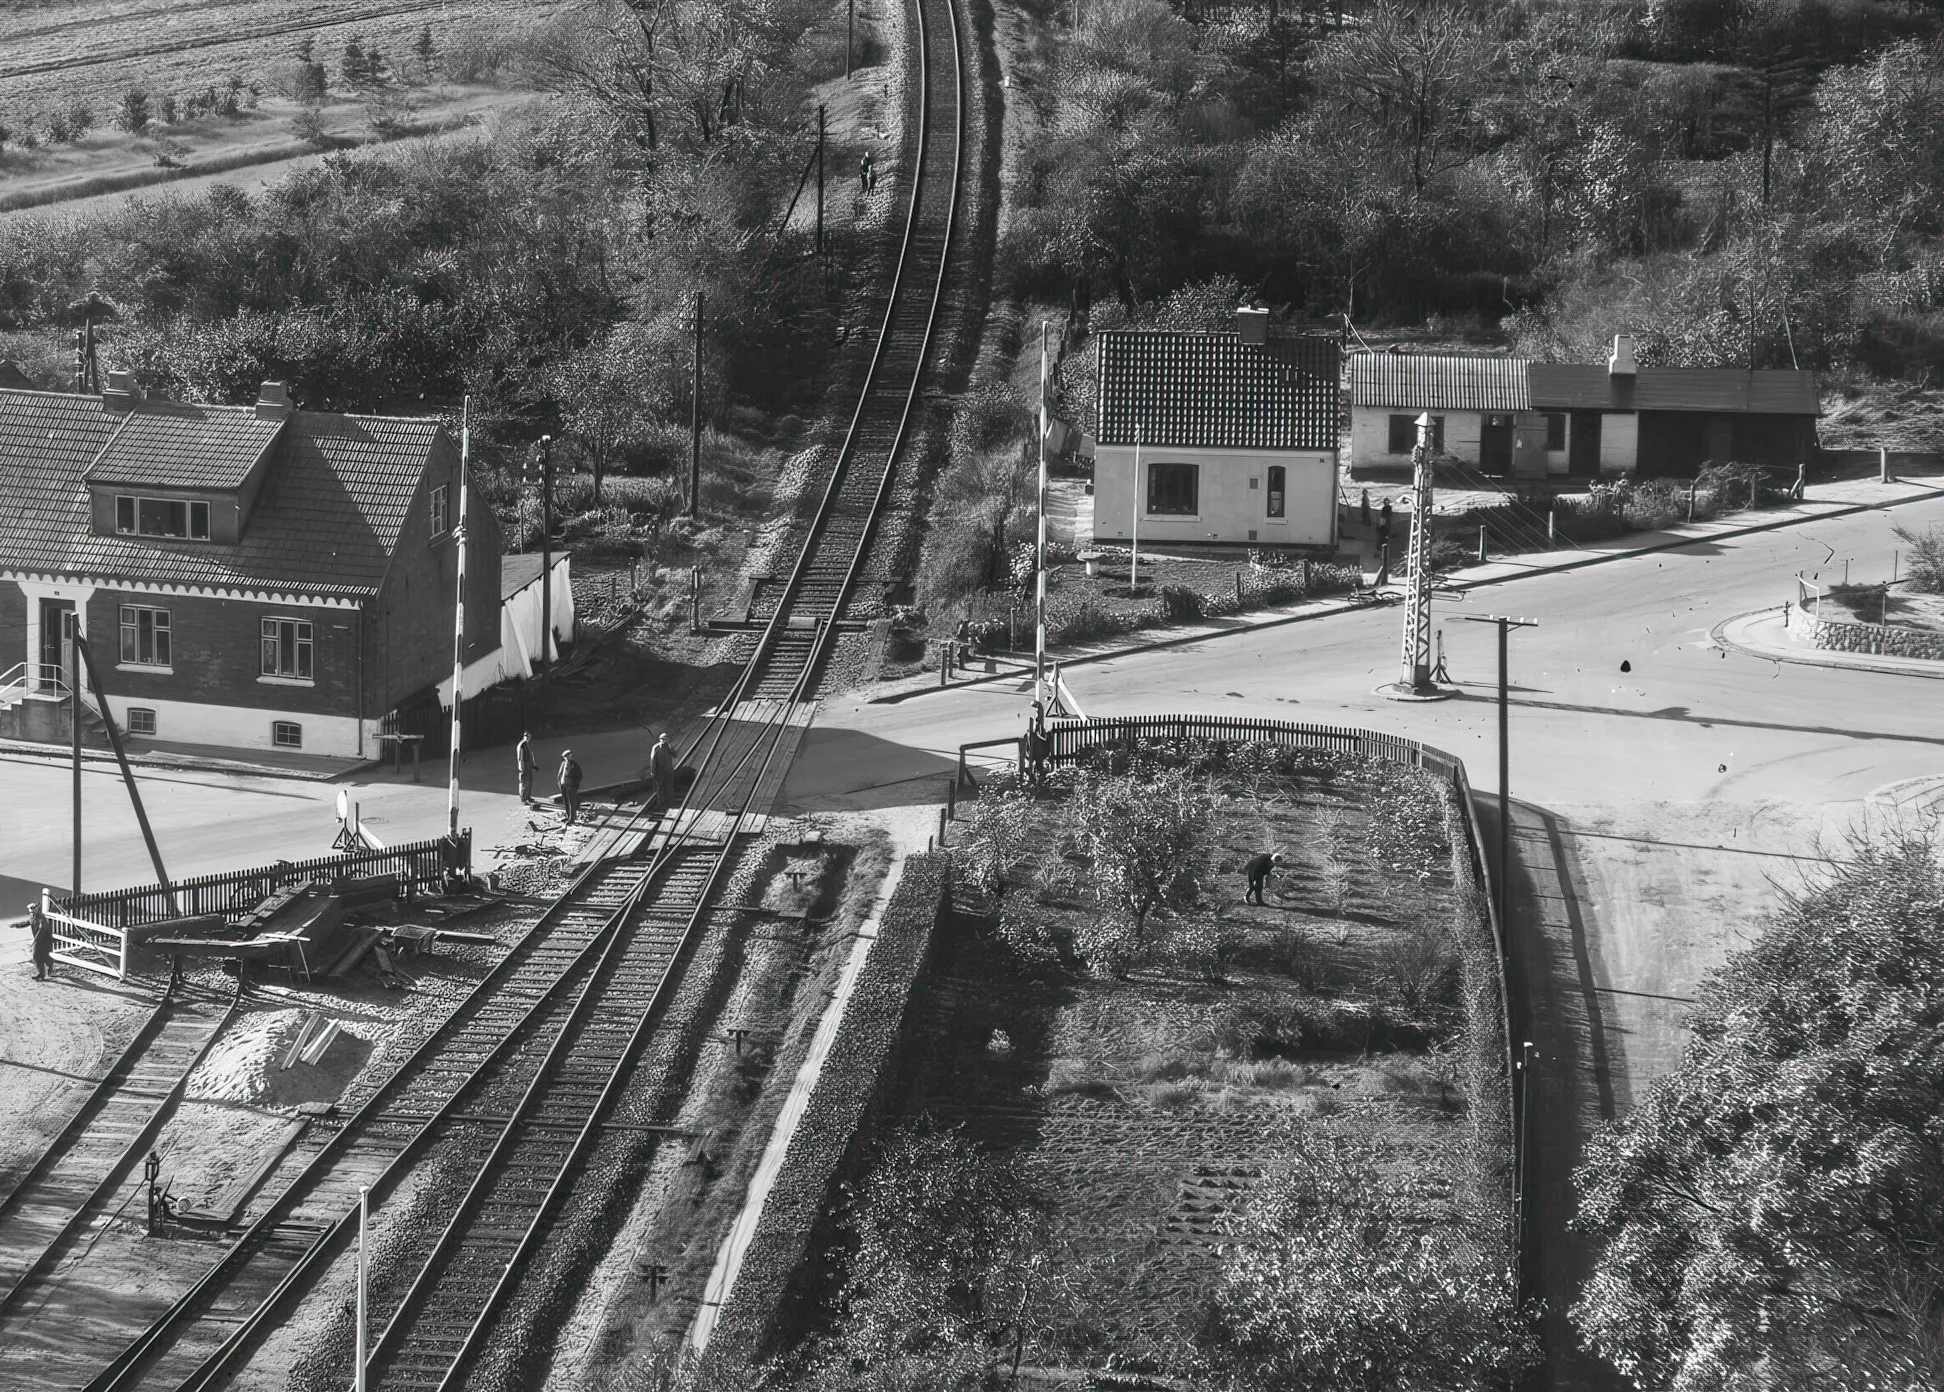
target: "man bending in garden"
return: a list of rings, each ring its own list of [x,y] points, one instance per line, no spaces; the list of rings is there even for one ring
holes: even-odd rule
[[[1245,903],[1265,904],[1264,895],[1269,878],[1275,868],[1283,864],[1283,855],[1279,852],[1258,854],[1247,861],[1244,867],[1247,878],[1247,891],[1245,895]]]

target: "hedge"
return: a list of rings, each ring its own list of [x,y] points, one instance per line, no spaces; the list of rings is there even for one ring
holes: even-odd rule
[[[705,1388],[732,1370],[756,1365],[772,1351],[790,1310],[793,1282],[807,1260],[822,1218],[836,1190],[868,1139],[868,1124],[889,1078],[915,985],[928,962],[946,906],[949,883],[949,855],[935,852],[907,858],[901,879],[879,923],[877,940],[858,978],[814,1090],[765,1203],[762,1217],[704,1356],[689,1385]]]

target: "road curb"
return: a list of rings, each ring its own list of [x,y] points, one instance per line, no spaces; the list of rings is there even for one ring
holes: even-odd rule
[[[1787,608],[1786,604],[1746,612],[1722,621],[1710,630],[1710,638],[1721,647],[1760,660],[1829,669],[1863,671],[1878,674],[1944,681],[1944,662],[1937,663],[1937,671],[1912,670],[1904,667],[1892,667],[1863,660],[1856,660],[1835,652],[1813,655],[1806,652],[1782,652],[1750,646],[1728,637],[1725,631],[1732,625]]]
[[[1734,538],[1944,497],[1944,487],[1881,502],[1849,504],[1809,516],[1793,516],[1537,567],[1505,575],[1452,583],[1449,588],[1465,591],[1677,549],[1703,542]],[[1062,667],[1083,665],[1259,631],[1373,607],[1370,602],[1344,603],[1299,614],[1284,615],[1231,628],[1190,634],[1088,654],[1056,658]],[[1019,673],[1002,671],[940,686],[931,685],[869,698],[865,704],[895,704],[931,694],[998,682]],[[1868,669],[1899,675],[1928,675],[1881,668]],[[1766,656],[1754,650],[1745,650],[1756,656]],[[1049,650],[1049,660],[1058,656]]]

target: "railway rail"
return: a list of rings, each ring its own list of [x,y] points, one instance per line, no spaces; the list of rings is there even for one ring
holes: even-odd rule
[[[403,1293],[376,1311],[379,1332],[366,1366],[374,1387],[458,1389],[492,1339],[494,1324],[542,1245],[664,1015],[684,963],[706,929],[742,911],[715,901],[736,863],[738,838],[772,802],[798,745],[847,605],[852,601],[925,381],[958,215],[964,126],[960,29],[951,0],[912,0],[918,62],[908,207],[891,291],[864,385],[806,541],[787,582],[758,615],[764,625],[742,674],[684,753],[697,775],[682,803],[648,826],[645,808],[634,811],[615,839],[641,833],[637,850],[591,863],[435,1033],[349,1118],[319,1131],[303,1167],[255,1217],[206,1274],[88,1384],[89,1392],[158,1387],[193,1392],[222,1386],[352,1237],[361,1185],[379,1201],[430,1154],[473,1156],[473,1178],[439,1232],[398,1237],[398,1264],[413,1273]]]
[[[31,1299],[85,1235],[101,1220],[133,1171],[153,1145],[196,1068],[237,1010],[239,999],[234,993],[227,1003],[209,993],[173,985],[31,1168],[0,1197],[0,1331],[10,1318],[20,1320],[31,1307]]]

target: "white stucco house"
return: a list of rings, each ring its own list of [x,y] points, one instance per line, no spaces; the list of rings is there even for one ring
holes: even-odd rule
[[[1333,337],[1270,335],[1267,311],[1244,308],[1234,332],[1108,331],[1096,336],[1098,394],[1093,537],[1097,544],[1127,544],[1137,534],[1142,545],[1335,547],[1341,347]]]

